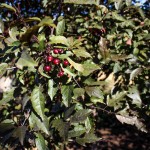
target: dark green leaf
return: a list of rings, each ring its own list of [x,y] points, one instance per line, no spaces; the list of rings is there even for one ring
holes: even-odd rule
[[[120,102],[125,100],[124,99],[124,98],[127,94],[127,92],[125,91],[121,92],[119,92],[114,95],[112,95],[112,98],[108,97],[107,98],[107,105],[110,106],[114,106],[114,108],[117,104],[118,106]]]
[[[13,124],[15,124],[13,120],[9,119],[7,119],[3,121],[0,123],[0,133],[4,133],[4,132],[9,130],[15,128],[15,125]]]
[[[92,143],[100,140],[101,139],[97,137],[93,132],[90,132],[86,134],[85,135],[83,138],[76,138],[76,142],[84,146],[85,146],[86,143]]]
[[[64,85],[63,87],[62,85],[61,92],[63,101],[62,99],[62,101],[67,108],[69,106],[72,99],[73,86],[71,85]]]
[[[77,98],[84,95],[85,91],[83,88],[75,88],[73,91],[74,95],[74,98]]]
[[[130,75],[130,80],[133,80],[137,75],[141,73],[143,69],[141,68],[137,68],[133,70]]]
[[[45,98],[42,92],[42,91],[41,87],[37,87],[37,85],[33,90],[31,94],[31,98],[32,106],[37,114],[43,119],[44,119],[44,114],[45,102]]]
[[[50,97],[52,101],[53,99],[53,98],[57,92],[58,88],[56,87],[54,87],[54,81],[52,79],[48,81],[48,94]]]
[[[81,109],[83,110],[79,110],[72,116],[70,121],[72,122],[70,123],[79,123],[85,121],[87,118],[91,113],[91,111],[86,109]]]
[[[23,145],[25,136],[27,129],[27,127],[25,126],[21,126],[17,127],[15,130],[14,128],[13,135],[12,136],[16,138],[19,138],[19,140],[21,144],[22,145]]]
[[[66,141],[68,137],[68,133],[69,127],[70,126],[69,123],[65,122],[61,119],[57,119],[59,120],[54,120],[52,123],[52,127],[53,127],[57,130],[59,131],[59,135]]]
[[[95,86],[93,87],[85,87],[85,90],[87,94],[91,97],[92,96],[99,98],[103,98],[101,99],[105,98],[103,96],[103,92],[101,91],[101,87]]]
[[[47,150],[47,148],[44,137],[43,138],[42,134],[38,133],[36,133],[36,140],[35,138],[36,148],[39,150]]]
[[[23,69],[23,67],[27,67],[32,68],[30,69],[34,71],[35,70],[34,67],[36,67],[38,65],[37,62],[35,62],[31,56],[25,51],[23,51],[20,58],[17,62],[16,65],[19,69]]]
[[[75,108],[75,105],[74,105],[70,107],[65,111],[64,115],[64,119],[68,119],[71,115],[73,112]]]
[[[0,66],[0,78],[6,73],[8,66],[8,64],[6,63],[1,63]]]
[[[0,106],[5,105],[10,101],[14,99],[14,88],[12,88],[12,89],[8,91],[3,93],[3,97],[1,101],[0,99]]]
[[[142,102],[139,91],[138,91],[137,87],[133,86],[134,87],[129,88],[129,94],[126,95],[131,98],[133,100],[132,103],[136,105],[138,106],[136,107],[141,107],[142,103]]]
[[[40,118],[39,118],[32,112],[29,118],[29,123],[31,130],[32,128],[37,129],[42,131],[48,135],[50,135],[49,130],[49,121],[47,117],[45,116],[43,121],[42,122]]]
[[[77,127],[76,125],[74,129],[69,131],[68,136],[68,137],[72,138],[73,137],[78,137],[84,133],[86,132],[85,126],[84,128],[82,125],[77,125]]]
[[[0,18],[0,33],[3,33],[4,31],[4,23]]]

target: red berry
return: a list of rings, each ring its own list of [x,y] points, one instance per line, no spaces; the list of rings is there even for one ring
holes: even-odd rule
[[[63,70],[62,72],[61,70],[58,74],[59,77],[63,76],[64,74]]]
[[[64,66],[68,66],[69,64],[68,60],[64,60],[63,63]]]
[[[53,60],[53,64],[55,65],[59,65],[60,63],[60,59],[56,58]]]
[[[50,62],[53,60],[53,56],[49,55],[51,56],[47,56],[47,61]]]
[[[64,52],[63,49],[58,49],[59,54],[62,54]]]
[[[47,72],[51,71],[51,67],[47,65],[45,66],[44,67],[44,71]]]
[[[58,49],[54,49],[53,52],[54,54],[58,54],[59,52],[59,50]]]

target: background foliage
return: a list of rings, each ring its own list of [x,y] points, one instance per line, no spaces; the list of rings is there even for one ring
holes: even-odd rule
[[[83,0],[77,1],[66,0],[59,2],[43,0],[41,5],[41,1],[32,1],[25,3],[18,1],[15,3],[1,3],[0,8],[2,10],[0,24],[0,107],[1,113],[0,134],[1,146],[4,148],[36,148],[40,150],[64,148],[68,143],[75,142],[85,146],[86,144],[101,140],[101,138],[95,135],[95,125],[97,121],[95,116],[98,110],[102,110],[106,112],[111,112],[120,122],[136,126],[140,130],[144,132],[148,132],[148,122],[150,111],[149,103],[150,93],[150,82],[149,78],[150,70],[150,54],[149,50],[150,44],[150,23],[148,7],[148,2],[142,7],[138,4],[133,5],[130,0],[123,1],[123,0],[118,1],[112,0],[108,1],[87,1]],[[49,55],[60,60],[58,64],[47,60]],[[45,65],[50,66],[52,71],[45,70]],[[60,49],[61,53],[55,53],[53,49]],[[63,61],[68,61],[69,65],[65,66]],[[62,77],[59,71],[63,72]],[[31,10],[31,6],[34,6]]]

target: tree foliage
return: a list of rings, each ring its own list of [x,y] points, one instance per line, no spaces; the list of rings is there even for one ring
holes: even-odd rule
[[[99,1],[71,0],[66,0],[57,3],[54,1],[43,0],[41,8],[45,14],[41,13],[32,16],[27,14],[23,15],[22,13],[24,9],[23,5],[10,5],[3,3],[0,4],[0,8],[2,11],[0,22],[0,108],[1,112],[0,127],[0,143],[3,148],[18,148],[23,147],[28,149],[35,147],[40,150],[55,149],[64,146],[73,141],[85,146],[88,143],[93,143],[102,139],[96,136],[94,123],[96,122],[94,115],[93,108],[97,110],[102,109],[107,106],[108,111],[112,110],[117,119],[122,123],[133,125],[143,132],[148,132],[146,121],[150,114],[150,105],[149,101],[150,95],[150,82],[149,78],[150,70],[150,54],[149,50],[150,46],[150,26],[149,11],[144,11],[144,9],[137,5],[132,5],[130,0],[110,1],[105,4]],[[47,59],[49,55],[52,59]],[[4,15],[7,13],[11,15]]]

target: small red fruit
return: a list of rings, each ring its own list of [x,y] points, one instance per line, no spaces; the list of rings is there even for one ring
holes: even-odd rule
[[[62,54],[64,52],[63,49],[58,49],[59,54]]]
[[[60,63],[60,59],[56,58],[53,60],[53,64],[55,65],[59,65]]]
[[[59,77],[63,76],[64,74],[63,70],[62,72],[61,70],[58,74]]]
[[[44,71],[47,72],[51,71],[51,66],[46,65],[45,67],[44,65]]]
[[[58,54],[59,52],[59,50],[58,49],[54,49],[53,52],[54,54]]]
[[[68,60],[64,60],[63,63],[64,66],[68,66],[69,64]]]
[[[50,62],[53,60],[53,56],[49,55],[51,56],[47,56],[47,61]]]

